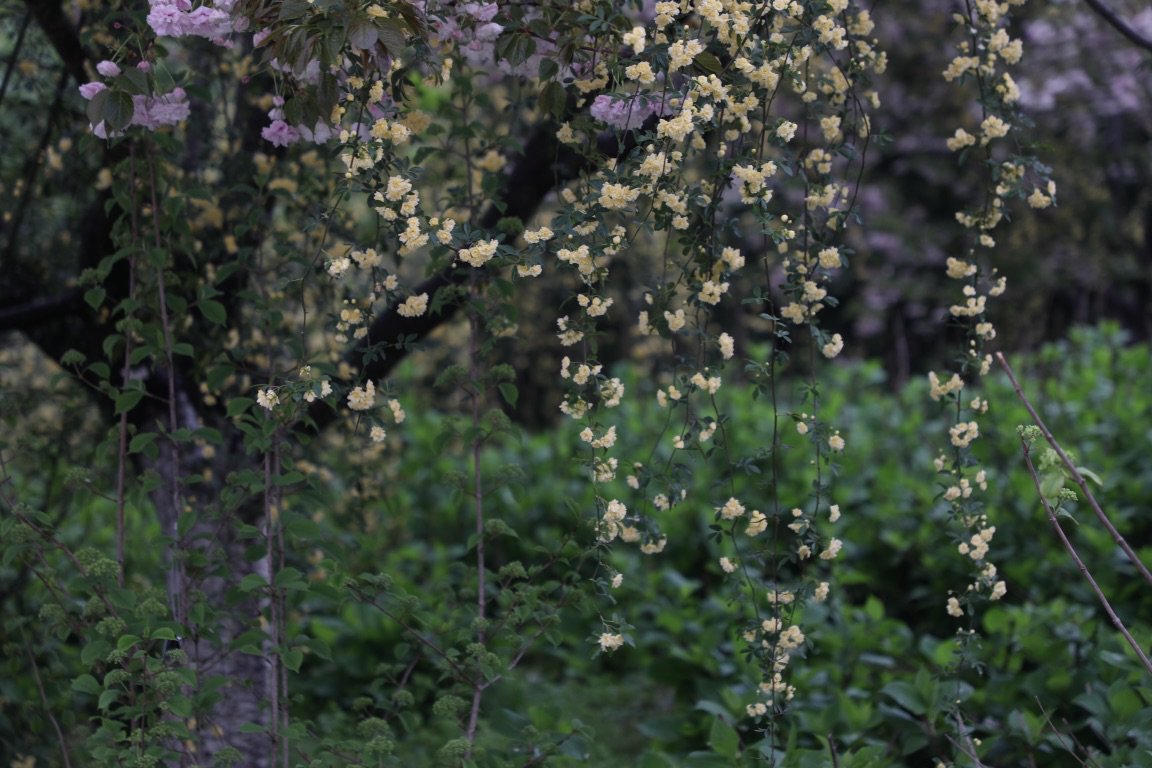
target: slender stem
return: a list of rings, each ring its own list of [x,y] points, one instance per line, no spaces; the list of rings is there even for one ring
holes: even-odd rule
[[[119,443],[116,500],[116,552],[119,569],[118,584],[123,588],[125,581],[126,546],[126,479],[128,448],[128,412],[126,409],[121,415],[119,427]],[[139,205],[136,199],[137,185],[137,176],[135,145],[130,146],[130,161],[129,185],[131,197],[130,214],[130,232],[132,247],[129,251],[128,261],[129,304],[134,305],[136,290],[136,248],[139,244],[140,231],[138,217]],[[124,333],[125,345],[121,378],[123,385],[128,381],[133,350],[133,332]]]
[[[276,525],[273,495],[273,473],[272,448],[264,452],[263,463],[264,485],[265,557],[268,563],[270,592],[268,600],[269,618],[267,633],[269,643],[272,647],[269,663],[273,666],[269,676],[270,681],[269,702],[270,709],[269,726],[269,735],[274,756],[278,751],[280,732],[280,713],[279,668],[282,664],[282,653],[280,629],[279,604],[275,582],[275,537],[273,529]]]
[[[476,640],[479,645],[484,646],[488,637],[485,624],[486,614],[486,577],[484,523],[484,498],[481,468],[481,449],[483,441],[480,418],[481,396],[479,361],[479,337],[481,332],[480,321],[477,311],[473,308],[469,313],[469,375],[471,390],[471,416],[474,433],[471,448],[472,456],[474,511],[475,509],[477,576],[477,621]],[[485,688],[481,675],[474,678],[472,703],[466,734],[470,755],[475,741],[482,696]],[[476,287],[473,281],[472,292],[475,299]]]
[[[284,529],[281,516],[283,500],[282,487],[274,484],[282,466],[281,451],[282,445],[279,427],[273,439],[269,470],[274,485],[270,486],[269,527],[269,537],[272,543],[274,555],[268,566],[273,574],[282,572],[285,566],[285,552]],[[278,729],[280,756],[283,768],[289,768],[290,762],[288,683],[288,668],[281,655],[277,655],[273,675],[278,677],[274,685],[279,713],[279,723],[275,722],[273,727]],[[287,593],[284,588],[274,589],[272,599],[275,605],[275,624],[274,629],[277,644],[287,649]]]
[[[1041,482],[1031,460],[1029,447],[1026,440],[1020,439],[1024,458],[1050,522],[1057,536],[1096,595],[1112,623],[1123,636],[1140,660],[1147,672],[1152,676],[1152,663],[1115,612],[1107,598],[1060,525],[1056,514],[1041,491]]]
[[[1006,373],[1016,393],[1046,440],[1058,456],[1071,477],[1081,490],[1097,518],[1109,533],[1115,543],[1124,551],[1128,558],[1136,567],[1147,582],[1152,585],[1152,573],[1115,527],[1102,509],[1089,488],[1084,478],[1071,459],[1062,448],[1023,392],[1010,366],[1003,353],[998,352],[995,357]]]
[[[172,529],[173,546],[179,549],[178,521],[181,510],[179,480],[180,456],[175,434],[178,428],[178,422],[172,330],[167,304],[164,265],[156,265],[158,303],[162,329],[167,380],[170,476],[168,480],[171,507],[173,511]],[[157,256],[162,250],[163,244],[160,225],[160,210],[157,191],[158,179],[154,155],[150,147],[147,153],[153,234],[153,244]],[[180,625],[185,623],[187,604],[186,595],[187,585],[182,564],[177,566],[177,589],[173,589],[173,617]],[[173,563],[180,563],[180,559],[174,552]]]

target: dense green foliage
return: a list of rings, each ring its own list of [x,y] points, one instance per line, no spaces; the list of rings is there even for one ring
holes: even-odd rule
[[[1052,535],[1020,458],[1015,426],[1028,421],[1006,381],[994,375],[986,381],[992,413],[981,446],[983,465],[994,468],[985,502],[995,523],[1007,597],[978,615],[980,638],[960,679],[954,678],[954,623],[943,611],[948,590],[964,580],[965,563],[946,542],[945,511],[922,437],[942,415],[917,383],[893,395],[875,363],[847,362],[829,371],[822,384],[852,449],[843,454],[845,555],[836,565],[831,599],[806,606],[807,650],[798,660],[787,766],[828,766],[831,748],[843,766],[932,766],[955,729],[943,719],[958,698],[988,765],[1137,766],[1152,760],[1152,688]],[[368,596],[403,617],[415,600],[429,636],[457,623],[470,583],[463,562],[471,544],[463,496],[441,480],[452,473],[452,440],[444,441],[444,414],[415,408],[402,450],[380,479],[381,493],[364,493],[357,469],[316,461],[308,490],[291,498],[286,529],[304,558],[289,563],[310,586],[291,592],[293,633],[309,640],[291,684],[293,711],[323,730],[297,738],[315,745],[316,764],[341,765],[341,755],[396,754],[400,765],[429,765],[454,732],[463,702],[443,694],[435,667],[410,665],[412,637],[369,602]],[[550,765],[731,766],[759,737],[738,729],[748,678],[719,585],[724,578],[710,537],[711,511],[680,508],[663,525],[671,543],[660,556],[618,549],[610,562],[626,575],[615,595],[632,624],[629,647],[612,656],[592,656],[576,611],[558,608],[557,626],[490,695],[482,747],[525,757],[555,755]],[[1126,346],[1120,331],[1087,329],[1016,364],[1025,386],[1058,437],[1104,480],[1098,499],[1139,552],[1152,558],[1152,462],[1147,461],[1152,426],[1152,356],[1146,346]],[[55,765],[54,739],[41,696],[68,716],[60,725],[73,741],[90,728],[99,686],[84,674],[94,641],[82,644],[60,624],[50,595],[15,564],[19,544],[8,529],[4,539],[0,747],[5,764],[23,754]],[[563,429],[518,437],[486,450],[486,474],[509,476],[490,508],[510,529],[489,551],[491,571],[513,576],[517,563],[540,564],[578,530],[589,492]],[[58,527],[62,541],[77,550],[107,545],[109,504],[84,492],[87,457],[61,452],[55,472],[35,476],[17,460],[9,469],[28,497],[41,493],[72,501]],[[1082,504],[1071,504],[1072,535],[1085,560],[1138,639],[1152,635],[1152,600]],[[727,412],[748,426],[770,414],[750,384],[725,390]],[[143,518],[131,527],[131,557],[158,558],[157,533]],[[51,567],[80,596],[94,589],[61,554],[53,553]],[[643,396],[628,399],[622,424],[653,419]],[[5,395],[7,428],[24,423],[15,396]],[[743,452],[765,437],[748,428],[733,436]],[[782,486],[805,474],[786,457],[779,474]],[[353,580],[361,601],[324,585]],[[143,603],[150,588],[162,598],[162,585],[136,584]],[[555,580],[593,577],[591,565]],[[642,393],[643,378],[633,373],[625,385]],[[697,471],[693,482],[706,485],[716,480]]]

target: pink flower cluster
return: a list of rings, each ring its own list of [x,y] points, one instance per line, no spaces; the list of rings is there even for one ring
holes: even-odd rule
[[[632,96],[614,95],[600,95],[595,98],[590,108],[590,113],[593,118],[617,129],[630,130],[639,127],[651,116],[663,112],[663,101],[659,97],[641,94]]]
[[[274,100],[274,107],[267,113],[272,123],[262,129],[261,136],[275,146],[286,147],[302,140],[322,144],[328,141],[335,135],[332,126],[318,120],[313,128],[303,125],[292,125],[285,121],[283,109],[284,101],[282,97],[276,96]],[[362,136],[368,136],[366,129]]]
[[[154,96],[140,95],[132,95],[133,107],[133,114],[129,125],[136,125],[152,131],[164,125],[175,125],[189,117],[190,109],[186,92],[178,87],[168,93]],[[104,82],[91,82],[79,86],[80,93],[86,100],[90,100],[108,87]],[[121,72],[119,66],[110,61],[104,61],[97,64],[97,71],[104,77],[117,77]],[[109,138],[106,124],[102,121],[92,127],[94,134],[101,138]],[[141,62],[137,67],[146,72],[151,66],[146,62]]]
[[[234,0],[209,0],[203,4],[193,8],[190,0],[150,0],[151,9],[147,16],[147,22],[157,35],[163,37],[193,36],[206,38],[221,46],[230,45],[230,35],[239,28],[233,23],[232,12]]]

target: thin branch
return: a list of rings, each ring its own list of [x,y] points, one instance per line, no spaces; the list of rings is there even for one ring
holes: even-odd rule
[[[41,161],[52,139],[57,118],[62,110],[68,81],[68,73],[62,73],[58,79],[55,92],[39,143],[34,153],[27,158],[22,179],[23,191],[15,210],[5,225],[10,230],[5,249],[5,260],[14,265],[16,248],[23,230],[23,221],[34,196],[37,186],[35,182],[42,165]]]
[[[25,637],[24,642],[25,648],[44,711],[55,731],[58,739],[65,768],[71,768],[70,760],[65,737],[57,719],[52,712],[34,654]]]
[[[1073,737],[1068,737],[1066,742],[1066,735],[1057,729],[1052,721],[1051,714],[1047,711],[1039,697],[1036,697],[1036,702],[1047,725],[1062,748],[1080,765],[1085,767],[1089,764],[1077,755],[1075,748],[1078,744]],[[1066,721],[1064,726],[1068,727]]]
[[[12,74],[16,67],[19,57],[19,53],[22,47],[27,29],[31,21],[32,17],[31,11],[27,11],[24,16],[16,39],[11,52],[9,61],[4,73],[3,80],[0,84],[0,105],[2,105],[10,82]]]
[[[1088,582],[1112,623],[1123,636],[1138,657],[1148,673],[1152,676],[1152,663],[1115,612],[1107,598],[1060,525],[1055,512],[1042,492],[1040,478],[1031,461],[1029,444],[1025,439],[1021,437],[1021,445],[1024,458],[1050,522],[1059,539],[1072,558],[1080,572]]]
[[[1093,495],[1080,471],[1062,448],[1023,392],[1003,353],[998,352],[996,356],[999,363],[1006,373],[1015,391],[1047,442],[1054,450],[1071,477],[1081,490],[1097,518],[1109,533],[1114,541],[1125,553],[1148,583],[1152,585],[1152,574],[1108,518]]]
[[[1145,36],[1125,21],[1101,0],[1085,0],[1086,4],[1101,18],[1136,46],[1152,53],[1152,38]]]
[[[956,713],[956,721],[958,732],[963,740],[963,745],[950,735],[946,736],[949,742],[958,750],[971,760],[973,761],[974,768],[988,768],[978,757],[975,744],[959,713]]]
[[[40,298],[14,305],[0,308],[0,332],[29,330],[42,324],[46,321],[57,319],[62,316],[77,311],[80,306],[82,292],[78,289],[73,289],[60,294],[45,298]]]

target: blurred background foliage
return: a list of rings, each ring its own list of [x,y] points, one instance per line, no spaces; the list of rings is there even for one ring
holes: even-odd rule
[[[988,765],[1146,765],[1152,750],[1152,688],[1052,534],[1022,463],[1015,427],[1028,419],[1006,380],[993,374],[984,389],[993,414],[980,441],[984,466],[991,468],[986,508],[997,527],[995,545],[1008,596],[977,616],[976,667],[950,683],[946,673],[955,664],[954,622],[943,610],[948,591],[966,582],[966,560],[941,541],[947,512],[923,436],[948,422],[918,380],[894,394],[879,362],[855,361],[832,367],[823,383],[849,444],[840,468],[846,551],[833,570],[831,600],[809,606],[800,622],[809,637],[803,659],[795,662],[797,746],[787,765],[827,765],[829,737],[847,765],[931,766],[948,747],[947,705],[961,699]],[[564,734],[555,765],[697,766],[738,764],[716,744],[754,745],[759,738],[737,726],[747,681],[717,559],[723,550],[710,538],[711,511],[683,508],[660,521],[671,542],[660,556],[618,549],[610,563],[626,575],[617,596],[635,645],[616,655],[592,658],[583,621],[570,610],[550,642],[538,645],[486,706],[491,749],[540,748],[532,734]],[[463,498],[442,480],[456,465],[431,392],[426,403],[411,408],[402,448],[370,472],[343,460],[343,452],[317,451],[308,467],[312,489],[289,500],[295,565],[316,585],[344,573],[387,573],[393,597],[412,596],[431,616],[456,612],[471,521]],[[1146,562],[1152,558],[1152,461],[1152,355],[1115,324],[1082,329],[1015,361],[1017,372],[1055,434],[1105,481],[1098,499]],[[333,733],[354,735],[366,712],[388,711],[398,748],[410,765],[435,765],[435,749],[455,729],[455,719],[437,707],[437,680],[414,675],[397,694],[412,648],[397,624],[361,602],[323,597],[322,590],[297,607],[292,618],[327,650],[307,657],[293,684],[294,713]],[[53,745],[27,655],[34,651],[46,697],[72,718],[67,727],[83,732],[88,698],[69,689],[81,650],[71,641],[28,649],[21,642],[43,596],[18,568],[0,566],[4,655],[0,670],[0,753],[36,755],[53,765]],[[570,454],[576,431],[567,425],[487,450],[488,473],[515,464],[522,475],[493,500],[493,512],[516,533],[491,551],[494,569],[552,546],[580,524],[579,506],[590,503],[583,471]],[[51,497],[64,540],[76,546],[108,544],[110,504],[85,492],[84,474],[100,463],[88,454],[56,451],[38,471],[21,463],[39,438],[29,435],[29,449],[8,467],[24,499]],[[1152,597],[1083,504],[1073,504],[1067,530],[1137,639],[1152,636]],[[732,432],[738,450],[747,450],[770,436],[770,416],[750,388],[722,389],[725,409],[748,429]],[[622,366],[631,396],[623,407],[620,432],[623,442],[658,415],[644,377]],[[6,429],[26,423],[31,392],[18,385],[28,366],[8,356],[3,373]],[[805,457],[784,455],[781,495],[802,498]],[[131,548],[139,573],[156,572],[157,548]],[[149,519],[141,515],[131,527],[137,543],[149,540]],[[705,489],[717,479],[698,469],[693,481]],[[139,582],[144,594],[163,585]]]
[[[1063,337],[1071,326],[1115,319],[1139,341],[1152,335],[1152,56],[1126,41],[1081,2],[1049,0],[1027,4],[1012,35],[1022,37],[1026,53],[1015,74],[1026,114],[1035,122],[1026,139],[1038,142],[1058,184],[1059,208],[1024,217],[997,231],[996,266],[1009,280],[1011,300],[992,303],[994,321],[1005,349],[1025,349]],[[873,84],[880,101],[873,122],[878,139],[869,145],[858,200],[861,226],[849,230],[850,266],[832,289],[841,303],[825,324],[845,334],[848,355],[881,361],[894,388],[942,362],[951,346],[941,329],[949,298],[944,260],[965,250],[953,214],[979,190],[980,179],[967,177],[943,141],[958,127],[972,128],[980,119],[966,95],[939,78],[952,53],[938,42],[946,38],[952,5],[948,0],[916,0],[915,10],[876,8],[877,34],[889,57],[888,69]],[[84,256],[86,232],[97,227],[98,212],[91,205],[107,182],[109,158],[88,134],[81,98],[72,86],[23,2],[0,0],[0,53],[7,75],[0,120],[0,206],[0,244],[6,278],[0,298],[12,303],[33,281],[69,287]],[[216,178],[253,159],[283,186],[278,225],[305,235],[327,202],[317,182],[325,177],[326,152],[287,156],[242,140],[245,114],[220,114],[233,136],[228,144],[190,147],[184,162],[192,199],[197,179]],[[524,424],[541,427],[554,422],[556,344],[550,317],[563,288],[546,278],[522,289],[520,322],[506,352],[525,389],[541,396],[521,398],[517,413]],[[604,342],[602,358],[626,359],[651,352],[628,334],[644,293],[622,264],[616,277],[621,324]],[[217,201],[192,201],[201,213],[190,221],[208,260],[221,248],[235,215]],[[220,84],[233,74],[216,50],[194,44],[172,52],[201,69],[220,67]],[[740,345],[769,337],[771,330],[754,315],[725,319]],[[1119,0],[1111,6],[1136,29],[1152,35],[1152,10],[1138,0]],[[370,216],[331,222],[337,236],[356,242],[371,234]],[[506,136],[520,117],[503,112],[497,87],[486,132]],[[268,106],[258,75],[247,86],[256,120]],[[95,31],[85,41],[98,50],[116,43],[105,31]],[[431,110],[451,108],[429,93],[409,93]],[[733,296],[749,295],[755,284],[735,284]],[[750,254],[763,245],[751,232],[745,245]],[[444,173],[428,160],[425,179]],[[456,349],[449,331],[444,348]],[[642,247],[628,258],[646,258]]]

